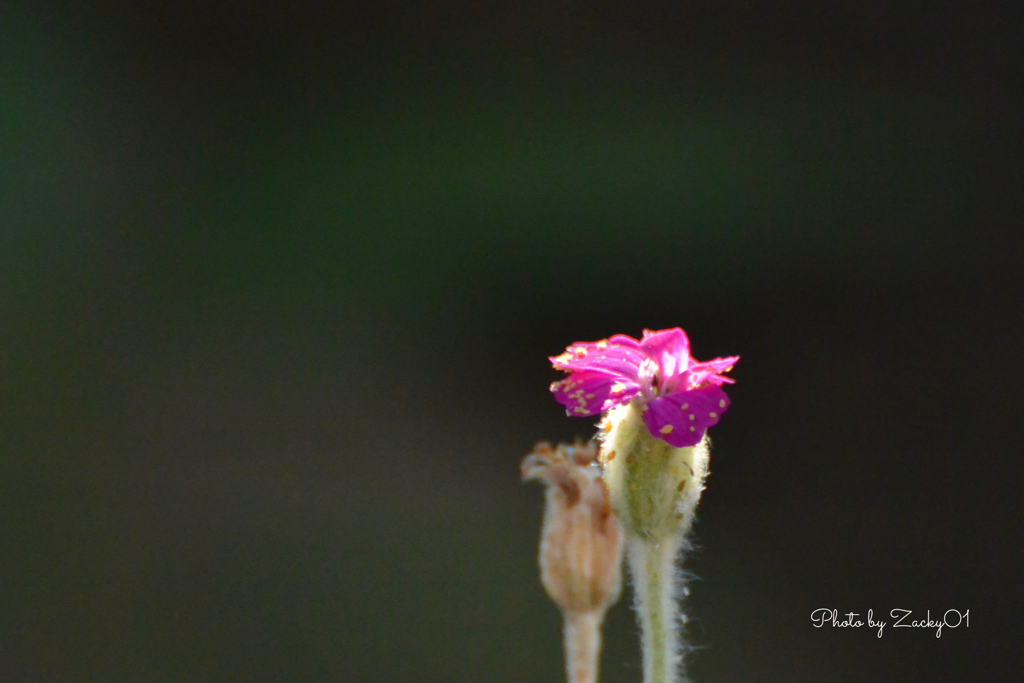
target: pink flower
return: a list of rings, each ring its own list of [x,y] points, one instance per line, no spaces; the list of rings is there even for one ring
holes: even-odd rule
[[[570,416],[582,417],[598,414],[635,399],[638,403],[645,423],[651,434],[675,447],[693,446],[700,442],[707,428],[713,426],[728,407],[730,401],[720,386],[734,381],[719,374],[731,370],[738,356],[699,362],[689,356],[689,341],[681,328],[652,332],[644,329],[642,341],[621,334],[596,342],[573,343],[562,355],[549,359],[556,368],[570,373],[568,377],[551,385],[551,390]]]

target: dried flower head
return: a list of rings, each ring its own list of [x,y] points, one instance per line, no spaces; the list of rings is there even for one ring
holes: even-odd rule
[[[632,401],[638,404],[647,428],[653,436],[675,447],[692,447],[701,441],[707,429],[717,423],[730,402],[720,385],[734,381],[720,374],[731,370],[739,356],[720,358],[705,362],[698,362],[690,356],[688,339],[681,328],[655,331],[645,330],[641,341],[622,334],[596,342],[582,342],[571,345],[563,354],[549,359],[556,368],[570,373],[568,377],[550,386],[557,401],[566,406],[568,415],[580,417],[595,415]]]
[[[540,551],[540,564],[542,581],[549,595],[564,612],[603,612],[618,598],[621,587],[621,568],[623,548],[623,536],[620,523],[612,509],[607,490],[596,465],[597,447],[593,443],[553,446],[542,442],[522,461],[521,472],[524,480],[537,479],[546,484],[546,504]]]

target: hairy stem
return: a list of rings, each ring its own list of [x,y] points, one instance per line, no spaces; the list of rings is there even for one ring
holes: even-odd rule
[[[673,683],[678,680],[681,664],[679,649],[679,632],[680,614],[679,601],[680,577],[676,570],[676,558],[680,549],[682,537],[677,535],[657,542],[650,539],[630,538],[628,548],[628,561],[635,590],[636,608],[641,624],[641,638],[643,658],[644,683]]]
[[[568,683],[597,683],[601,645],[601,625],[603,618],[603,611],[573,612],[567,610],[564,614],[564,637]]]

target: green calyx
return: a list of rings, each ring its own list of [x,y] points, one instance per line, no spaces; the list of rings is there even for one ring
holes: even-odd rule
[[[604,425],[605,433],[600,458],[604,466],[604,477],[613,505],[629,535],[650,542],[656,542],[686,533],[692,523],[693,514],[702,490],[708,462],[708,448],[706,436],[697,446],[677,448],[650,434],[642,418],[642,405],[637,401],[613,409],[606,417]]]

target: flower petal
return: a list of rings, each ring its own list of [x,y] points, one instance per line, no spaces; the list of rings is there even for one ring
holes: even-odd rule
[[[690,366],[687,384],[693,388],[706,384],[712,384],[718,386],[724,383],[734,383],[733,379],[721,376],[719,373],[730,371],[735,363],[739,360],[739,356],[719,358],[710,361],[695,363]]]
[[[640,348],[640,343],[630,337],[623,335],[617,335],[609,339],[596,342],[584,342],[572,344],[562,355],[548,358],[557,369],[571,371],[591,370],[613,375],[632,382],[637,379],[640,365],[647,356]]]
[[[675,447],[684,447],[693,446],[700,442],[706,430],[718,422],[720,417],[729,406],[729,400],[724,391],[717,385],[711,385],[688,391],[682,391],[656,398],[645,405],[643,415],[644,421],[653,436],[660,438]]]
[[[686,335],[680,327],[653,332],[649,330],[644,330],[643,339],[640,343],[640,348],[655,362],[659,365],[663,381],[668,384],[671,379],[683,373],[688,369],[689,358],[689,343]]]
[[[562,380],[553,383],[550,388],[557,401],[566,407],[567,415],[580,417],[598,414],[627,401],[639,392],[639,385],[614,375],[597,371],[577,371]]]

